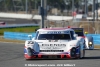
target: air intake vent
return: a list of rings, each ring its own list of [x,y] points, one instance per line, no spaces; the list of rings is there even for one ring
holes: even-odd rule
[[[64,50],[40,50],[40,52],[64,52]]]

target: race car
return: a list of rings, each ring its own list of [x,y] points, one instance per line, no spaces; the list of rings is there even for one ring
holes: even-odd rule
[[[93,37],[92,36],[88,36],[84,35],[88,33],[86,31],[84,34],[84,29],[82,28],[72,28],[78,36],[77,38],[80,39],[80,37],[83,37],[84,39],[83,43],[84,41],[85,44],[85,49],[94,49]]]
[[[32,37],[30,34],[29,37],[31,37],[31,40],[27,40],[25,41],[24,56],[26,60],[31,59],[38,59],[38,58],[42,59],[43,58],[50,59],[54,58],[52,59],[63,58],[69,59],[72,58],[81,58],[85,57],[85,54],[84,43],[77,39],[76,37],[77,37],[74,30],[70,28],[41,28],[43,29],[38,29],[36,32],[36,36],[32,38]]]

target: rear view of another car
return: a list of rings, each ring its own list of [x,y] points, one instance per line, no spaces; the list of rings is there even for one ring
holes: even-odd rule
[[[78,36],[78,39],[82,38],[80,37],[84,38],[85,48],[88,49],[94,49],[93,37],[91,36],[86,36],[84,33],[84,32],[83,28],[72,28]]]
[[[88,49],[94,49],[93,37],[89,36],[88,35],[85,39],[87,45],[88,44],[87,50]]]

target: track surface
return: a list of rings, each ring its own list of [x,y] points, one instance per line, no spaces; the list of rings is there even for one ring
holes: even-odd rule
[[[31,20],[27,19],[22,19],[10,18],[1,18],[0,16],[0,22],[3,21],[1,22],[6,22],[6,24],[25,24],[34,23],[36,24],[40,21],[38,20],[39,21],[33,20],[29,19]]]
[[[26,61],[23,56],[23,52],[24,44],[20,44],[8,43],[0,43],[0,67],[68,67],[69,66],[65,66],[64,65],[64,64],[68,64],[66,65],[71,64],[73,65],[69,67],[99,67],[100,67],[100,50],[99,49],[93,50],[86,50],[86,57],[83,59],[77,59],[63,60],[65,59],[61,60],[60,59],[56,60],[45,60],[47,59],[41,60],[30,60]],[[46,64],[51,65],[49,64],[54,65],[56,66],[35,66],[34,65],[34,64],[42,64],[42,65]],[[61,64],[64,66],[59,66],[56,65]],[[28,65],[32,65],[30,66],[28,66]],[[27,65],[27,66],[24,66],[26,65]],[[74,65],[76,66],[73,66]]]

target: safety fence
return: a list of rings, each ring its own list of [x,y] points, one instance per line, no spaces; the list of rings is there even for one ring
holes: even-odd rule
[[[4,38],[7,39],[20,40],[29,40],[30,38],[29,39],[28,35],[32,35],[33,38],[36,34],[35,32],[31,33],[26,33],[14,32],[4,32]],[[88,34],[85,36],[92,36],[93,38],[94,44],[96,45],[100,45],[100,34]]]

